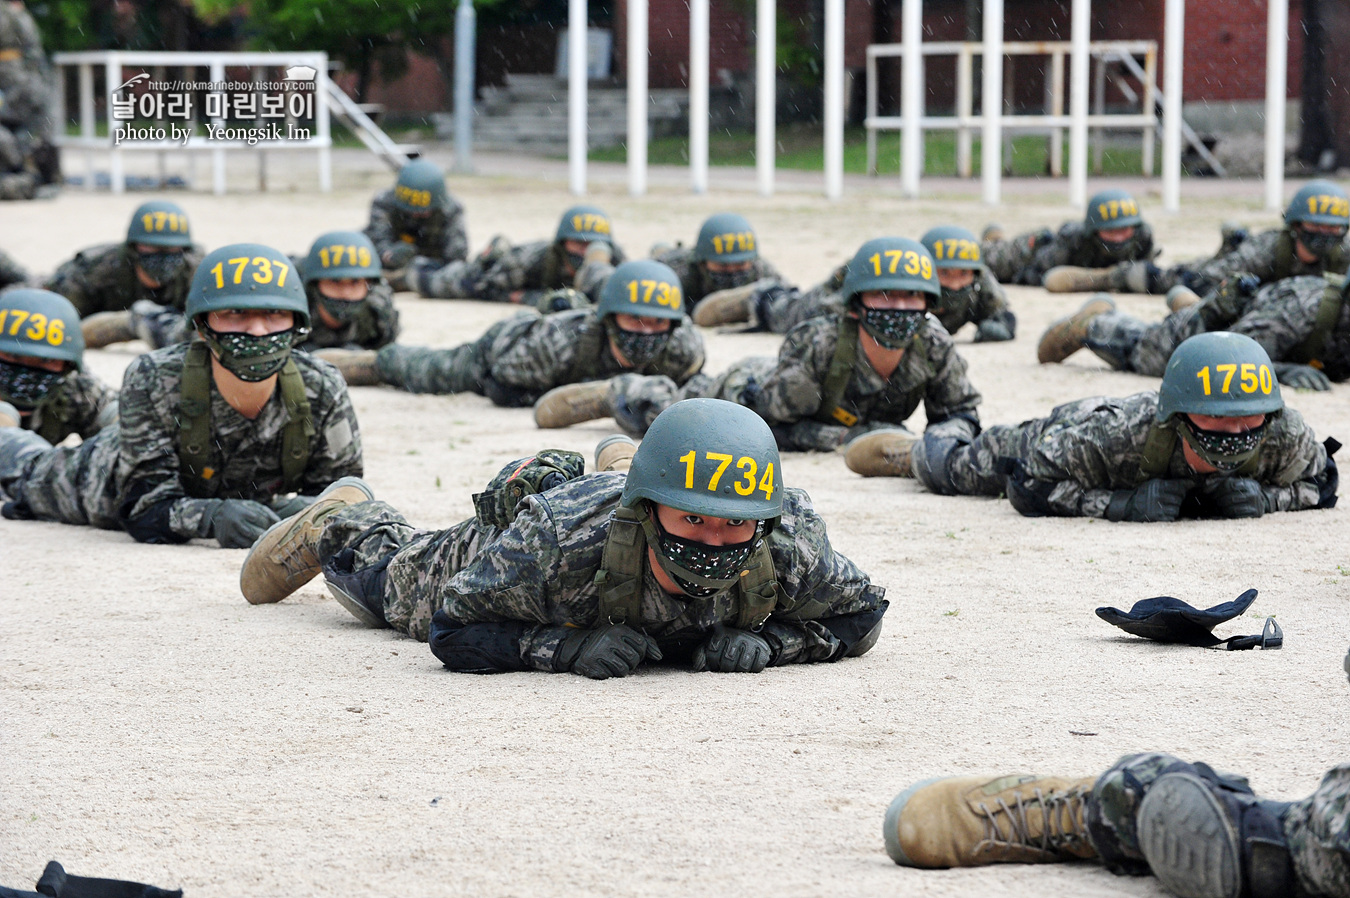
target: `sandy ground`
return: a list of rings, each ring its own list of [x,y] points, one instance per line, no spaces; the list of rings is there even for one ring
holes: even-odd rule
[[[1089,864],[928,872],[895,868],[884,854],[880,820],[892,795],[919,778],[967,772],[1096,774],[1125,752],[1159,748],[1249,774],[1258,790],[1287,799],[1308,793],[1324,769],[1346,758],[1347,530],[1343,510],[1273,515],[1256,521],[1129,525],[1077,519],[1023,519],[1004,501],[929,496],[910,481],[858,479],[837,455],[788,455],[785,480],[811,492],[836,545],[888,589],[891,609],[878,646],[863,659],[726,677],[658,667],[612,683],[533,673],[476,678],[446,673],[421,643],[360,627],[315,582],[279,606],[247,607],[236,584],[243,553],[208,544],[141,546],[120,532],[0,520],[0,883],[28,886],[52,857],[74,872],[181,886],[191,895],[424,895],[1160,895],[1152,879],[1118,879]],[[904,201],[895,182],[849,179],[845,201],[826,203],[814,178],[784,175],[776,198],[753,195],[753,173],[715,171],[713,197],[690,196],[682,170],[656,172],[647,198],[628,198],[622,168],[593,169],[591,198],[612,213],[619,240],[638,253],[656,239],[692,238],[705,215],[734,206],[756,223],[764,253],[797,281],[812,284],[871,235],[912,235],[952,219],[977,230],[992,217],[1015,229],[1071,218],[1064,182],[1009,184],[1002,208],[981,206],[976,182],[928,181],[925,199]],[[441,527],[471,515],[470,495],[506,460],[550,445],[590,452],[608,422],[541,434],[527,411],[496,409],[480,396],[421,397],[365,387],[354,391],[372,487],[421,526]],[[308,160],[276,165],[273,193],[179,194],[202,243],[258,241],[299,252],[322,230],[363,224],[370,191],[390,179],[369,156],[338,153],[337,191],[317,194]],[[1157,381],[1109,371],[1085,352],[1061,366],[1037,367],[1033,345],[1046,324],[1082,299],[1014,289],[1020,336],[1010,344],[970,345],[970,328],[958,336],[989,423],[1023,420],[1071,398],[1157,389]],[[1282,652],[1227,653],[1147,644],[1099,622],[1092,609],[1170,593],[1202,606],[1229,600],[1250,586],[1262,591],[1250,615],[1219,628],[1220,636],[1259,631],[1263,615],[1277,614],[1287,636]],[[498,231],[524,240],[550,233],[569,197],[561,164],[487,157],[478,178],[453,178],[476,248]],[[37,271],[48,271],[82,245],[119,239],[140,196],[68,192],[53,201],[5,206],[0,245]],[[1259,184],[1187,182],[1183,215],[1165,216],[1154,182],[1133,184],[1170,260],[1213,251],[1222,218],[1266,225]],[[405,342],[448,346],[474,336],[509,308],[400,296]],[[1350,438],[1347,386],[1321,394],[1286,394],[1319,434]],[[746,354],[775,352],[778,337],[708,334],[710,371]],[[89,367],[115,383],[138,345],[89,353]],[[1124,309],[1160,318],[1159,298],[1124,297]],[[252,190],[246,159],[232,165],[232,189]]]

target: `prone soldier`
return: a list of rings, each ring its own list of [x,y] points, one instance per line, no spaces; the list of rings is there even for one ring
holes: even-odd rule
[[[311,352],[323,348],[374,349],[393,343],[399,332],[399,314],[394,305],[392,290],[383,277],[375,247],[366,234],[350,231],[335,231],[317,237],[301,265],[312,328],[304,343],[296,347]]]
[[[1257,342],[1246,336],[1222,332],[1191,337],[1173,353],[1159,391],[1120,398],[1092,397],[1056,407],[1048,416],[1013,425],[991,426],[973,440],[882,433],[865,436],[849,447],[845,463],[861,475],[915,476],[926,489],[940,495],[1005,495],[1023,516],[1081,516],[1140,522],[1171,521],[1183,517],[1247,518],[1272,512],[1334,507],[1338,482],[1334,439],[1320,444],[1297,411],[1285,407],[1269,357]]]
[[[681,660],[695,671],[758,672],[771,665],[832,661],[863,654],[877,642],[886,605],[883,590],[829,544],[824,525],[804,492],[784,487],[777,448],[768,427],[748,409],[714,399],[676,403],[656,420],[624,473],[580,474],[579,457],[550,489],[511,492],[519,501],[502,505],[478,501],[479,516],[444,531],[417,531],[392,507],[355,488],[336,494],[275,527],[257,542],[241,570],[241,590],[250,603],[278,602],[320,572],[341,605],[369,627],[390,627],[429,643],[434,654],[451,670],[479,673],[528,670],[574,673],[597,679],[627,675],[648,661]],[[495,482],[510,486],[539,459],[511,462]]]
[[[401,272],[417,258],[440,265],[465,259],[469,250],[463,206],[449,194],[442,170],[430,161],[419,159],[407,163],[400,170],[393,187],[376,195],[371,204],[369,221],[364,231],[378,250],[380,262],[397,289],[405,289]]]
[[[320,491],[342,477],[361,474],[362,458],[357,422],[340,377],[330,366],[290,347],[303,337],[309,322],[303,287],[289,260],[274,249],[254,244],[237,244],[209,253],[193,278],[185,311],[202,338],[143,354],[128,367],[119,397],[119,419],[76,447],[53,447],[34,432],[0,426],[0,486],[10,497],[3,515],[127,530],[137,541],[168,544],[213,536],[223,547],[246,548],[274,522],[308,505]]]
[[[923,402],[930,432],[970,438],[979,432],[977,406],[981,398],[967,380],[965,361],[956,353],[951,336],[926,314],[929,302],[941,293],[933,260],[922,243],[902,238],[879,238],[863,244],[849,264],[842,291],[848,310],[842,314],[808,320],[788,334],[777,357],[751,357],[736,363],[719,376],[699,375],[682,386],[665,377],[624,374],[610,380],[562,387],[542,397],[536,407],[536,420],[540,427],[561,427],[597,418],[612,417],[629,433],[641,434],[662,409],[684,398],[711,397],[737,402],[754,410],[772,425],[781,449],[830,451],[855,436],[879,427],[899,427]]]

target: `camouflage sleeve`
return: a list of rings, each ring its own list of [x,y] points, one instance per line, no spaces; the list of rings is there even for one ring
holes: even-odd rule
[[[1231,331],[1249,336],[1261,345],[1274,362],[1286,361],[1291,354],[1314,330],[1317,311],[1327,282],[1322,277],[1305,276],[1277,281],[1261,289],[1253,300],[1246,313],[1230,327]]]
[[[1020,459],[1028,479],[1040,483],[1052,512],[1064,516],[1104,517],[1114,491],[1127,486],[1123,477],[1125,469],[1138,464],[1156,406],[1155,394],[1139,394],[1122,400],[1089,399],[1059,407],[1046,419],[1031,423],[1033,439],[1023,440],[1024,451]]]
[[[972,311],[970,320],[975,323],[990,319],[1004,323],[1014,335],[1016,319],[1009,306],[1006,292],[989,271],[985,270],[980,275],[980,289],[977,301]]]
[[[1150,225],[1146,222],[1142,222],[1137,229],[1137,240],[1138,250],[1137,259],[1150,260],[1160,254],[1161,250],[1156,248],[1154,244],[1154,234]]]
[[[28,282],[30,276],[28,271],[7,253],[0,251],[0,288]]]
[[[305,373],[306,391],[314,420],[315,433],[299,493],[305,495],[316,495],[339,478],[347,476],[360,477],[363,472],[363,456],[358,422],[343,378],[336,368],[324,361],[303,353],[293,353],[297,363]]]
[[[1261,484],[1269,511],[1294,511],[1319,507],[1323,502],[1323,494],[1335,486],[1327,481],[1328,460],[1325,446],[1319,442],[1296,410],[1287,408],[1273,423],[1261,450],[1261,461],[1256,477]]]
[[[361,348],[376,349],[395,342],[400,332],[400,324],[399,313],[395,305],[391,287],[382,279],[371,288],[365,302],[369,312],[362,324],[357,337]]]
[[[465,260],[468,256],[469,246],[463,205],[451,199],[453,207],[447,214],[447,222],[445,228],[444,261],[449,262]]]
[[[1192,271],[1202,279],[1200,292],[1214,288],[1225,279],[1240,272],[1250,273],[1258,277],[1265,284],[1274,279],[1275,271],[1275,247],[1281,231],[1270,230],[1249,238],[1233,251],[1197,265],[1181,266]]]
[[[1036,286],[1041,285],[1044,274],[1052,268],[1067,265],[1072,265],[1079,253],[1079,247],[1083,236],[1081,223],[1069,222],[1062,226],[1052,239],[1036,250],[1030,263],[1024,271],[1019,273],[1016,280],[1020,283]]]
[[[653,255],[654,259],[670,267],[680,280],[686,304],[691,306],[703,297],[702,283],[696,264],[692,261],[692,249],[678,245]]]
[[[667,376],[681,386],[701,372],[705,362],[705,345],[699,329],[686,319],[683,324],[673,330],[663,350],[654,363],[651,370],[642,373]]]
[[[788,489],[785,493],[781,523],[770,536],[770,547],[783,597],[762,631],[776,649],[774,664],[804,663],[836,660],[880,619],[885,610],[884,589],[875,585],[852,561],[832,549],[823,520],[819,517],[805,491]]]
[[[490,330],[492,336],[483,349],[489,375],[502,384],[526,390],[545,391],[564,383],[580,347],[579,335],[591,317],[588,311],[577,310],[544,316],[531,312],[524,312],[497,325]]]
[[[978,406],[982,398],[969,382],[966,362],[957,351],[951,337],[940,329],[925,328],[925,336],[929,361],[933,373],[926,386],[924,403],[927,422],[926,432],[972,440],[979,432]]]
[[[364,230],[365,235],[370,238],[382,260],[386,259],[386,254],[401,242],[397,232],[393,225],[390,212],[392,206],[393,190],[386,190],[376,195],[371,204],[368,223]]]
[[[802,323],[787,334],[780,349],[775,367],[760,385],[760,392],[752,407],[771,424],[786,424],[815,415],[822,401],[822,386],[827,375],[837,340],[833,336],[838,326],[836,318],[831,316],[811,319]]]
[[[117,392],[90,374],[78,372],[67,379],[74,399],[69,427],[83,439],[88,439],[116,418]]]
[[[552,244],[547,241],[536,241],[529,243],[514,245],[498,259],[481,276],[474,297],[485,301],[509,302],[514,291],[522,290],[541,282],[546,256]]]
[[[66,297],[75,307],[81,318],[102,310],[97,297],[92,295],[86,276],[90,261],[84,250],[57,268],[42,286],[46,289]]]

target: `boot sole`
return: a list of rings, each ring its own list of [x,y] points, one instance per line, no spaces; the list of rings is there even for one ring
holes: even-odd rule
[[[372,629],[385,629],[390,626],[387,622],[369,609],[360,601],[330,581],[325,580],[326,587],[338,603],[366,627]]]
[[[909,799],[918,791],[938,781],[942,778],[931,778],[916,783],[907,788],[894,798],[888,807],[883,823],[883,832],[887,853],[896,864],[911,867],[919,867],[905,853],[900,843],[899,826],[900,817]]]
[[[1237,835],[1223,808],[1204,781],[1190,773],[1175,773],[1162,776],[1150,787],[1138,809],[1139,844],[1153,874],[1166,890],[1181,898],[1238,898],[1242,891],[1242,871]]]

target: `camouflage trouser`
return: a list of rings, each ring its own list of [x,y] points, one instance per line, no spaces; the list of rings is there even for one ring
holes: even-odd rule
[[[29,517],[77,525],[91,525],[108,529],[121,529],[115,513],[115,496],[111,495],[112,481],[106,459],[99,458],[84,444],[72,447],[54,447],[37,434],[15,427],[0,427],[0,492],[16,503],[9,511],[20,517]]]
[[[391,506],[378,500],[348,506],[326,520],[318,549],[325,577],[347,590],[381,603],[388,625],[424,643],[427,639],[433,614],[441,607],[441,598],[450,579],[474,558],[488,536],[472,519],[440,531],[419,531]]]
[[[1048,229],[1003,240],[986,241],[982,245],[982,256],[984,262],[999,283],[1019,283],[1018,275],[1030,266],[1035,256],[1037,248],[1055,236]],[[1040,283],[1038,278],[1035,283]]]
[[[440,268],[420,268],[411,279],[411,284],[422,296],[430,298],[474,298],[474,291],[482,276],[483,266],[475,260],[469,261],[451,261]]]
[[[750,357],[739,361],[717,376],[696,374],[681,387],[667,376],[629,373],[616,376],[610,382],[610,396],[615,412],[614,417],[619,426],[633,436],[641,437],[658,415],[675,402],[692,398],[717,398],[745,405],[753,405],[746,397],[747,387],[751,393],[757,392],[757,382],[763,380],[774,368],[776,360],[769,357]]]
[[[1107,868],[1121,874],[1147,874],[1148,868],[1139,844],[1136,815],[1147,791],[1158,778],[1167,773],[1186,772],[1221,778],[1230,788],[1249,793],[1246,778],[1229,774],[1218,774],[1161,752],[1123,756],[1113,767],[1097,779],[1083,814],[1093,843]],[[1350,896],[1350,765],[1341,765],[1329,771],[1311,797],[1290,803],[1283,819],[1283,831],[1300,885],[1312,895]]]
[[[1171,314],[1161,322],[1150,324],[1123,313],[1109,312],[1093,318],[1087,325],[1085,345],[1114,368],[1151,376],[1162,376],[1173,351],[1187,338],[1206,331],[1201,305],[1194,305]]]
[[[1034,419],[1017,425],[994,425],[983,430],[971,443],[957,447],[947,458],[947,474],[960,495],[998,496],[1004,492],[1006,475],[1000,471],[999,460],[1003,458],[1020,458],[1031,444],[1039,439],[1047,419]]]
[[[382,382],[409,392],[443,394],[462,392],[482,392],[481,382],[484,366],[478,342],[464,344],[451,349],[437,349],[391,344],[380,349],[376,356],[376,366]]]
[[[752,299],[750,323],[758,329],[778,334],[785,334],[804,321],[838,310],[842,304],[839,293],[828,285],[822,284],[805,291],[795,287],[775,286],[759,292]]]

